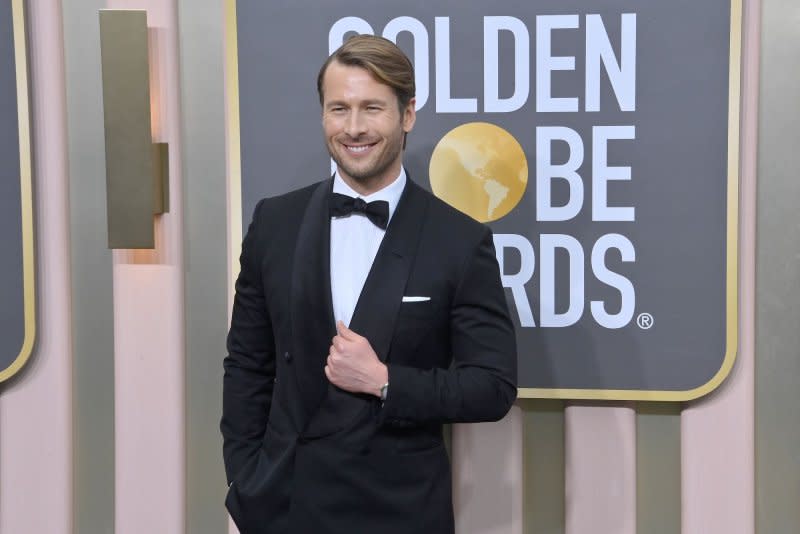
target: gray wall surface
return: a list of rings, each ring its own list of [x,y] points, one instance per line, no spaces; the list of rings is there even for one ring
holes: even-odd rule
[[[69,171],[72,345],[74,386],[74,528],[76,533],[109,534],[114,532],[115,477],[114,430],[114,334],[112,253],[107,246],[105,160],[98,10],[106,7],[103,0],[64,0],[62,4],[65,62]]]
[[[227,226],[224,105],[223,92],[223,2],[216,0],[178,0],[181,107],[184,230],[186,370],[187,506],[186,532],[194,534],[219,534],[226,530],[226,517],[223,507],[226,487],[222,463],[222,443],[218,425],[221,415],[222,359],[225,354],[225,340],[227,328]]]
[[[800,532],[800,508],[797,503],[800,484],[800,427],[798,413],[800,402],[800,259],[800,181],[797,176],[800,164],[800,4],[795,0],[763,0],[759,141],[757,228],[756,333],[756,531],[760,533]]]

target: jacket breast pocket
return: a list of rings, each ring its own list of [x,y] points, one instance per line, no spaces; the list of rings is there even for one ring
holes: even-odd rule
[[[433,300],[416,301],[404,301],[401,304],[398,313],[398,320],[404,319],[413,320],[431,320],[438,310],[438,308]]]

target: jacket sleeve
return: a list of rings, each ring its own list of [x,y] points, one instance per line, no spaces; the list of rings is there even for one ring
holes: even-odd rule
[[[450,329],[450,342],[454,364],[448,369],[435,368],[425,369],[389,364],[389,390],[381,415],[382,420],[388,425],[403,426],[427,423],[498,421],[508,412],[516,397],[517,356],[515,335],[502,286],[491,233],[487,228],[471,257],[465,261],[456,289],[449,315]]]
[[[263,200],[256,206],[253,219],[242,245],[240,260],[240,272],[235,285],[235,295],[230,329],[227,339],[227,355],[223,362],[224,373],[223,384],[223,411],[220,427],[223,438],[223,454],[228,484],[234,478],[248,459],[257,454],[264,437],[270,407],[275,374],[275,354],[273,333],[265,301],[260,264],[261,252],[258,248],[263,241],[259,238],[259,217]]]

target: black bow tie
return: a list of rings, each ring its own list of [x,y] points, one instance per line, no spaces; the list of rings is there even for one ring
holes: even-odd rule
[[[335,217],[347,216],[353,213],[364,215],[373,223],[380,228],[386,230],[389,218],[389,202],[381,200],[367,203],[362,198],[355,198],[342,194],[333,192],[330,198],[330,216]]]

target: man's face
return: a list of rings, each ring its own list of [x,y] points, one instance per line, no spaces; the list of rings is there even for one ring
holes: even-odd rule
[[[322,122],[328,150],[338,167],[339,173],[345,181],[361,185],[369,192],[379,189],[394,180],[400,172],[404,134],[412,130],[415,118],[413,98],[401,113],[396,96],[391,88],[375,80],[368,71],[359,67],[342,65],[335,61],[328,66],[323,79],[323,99]]]

